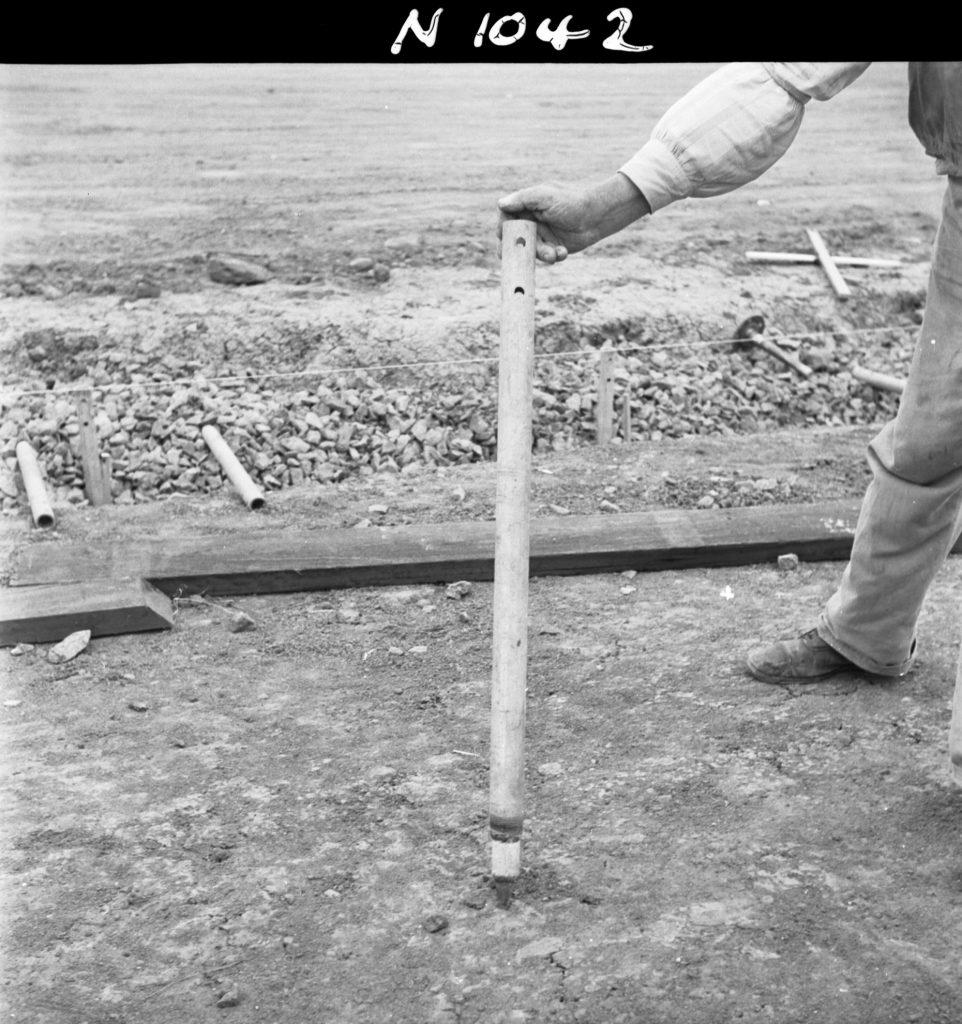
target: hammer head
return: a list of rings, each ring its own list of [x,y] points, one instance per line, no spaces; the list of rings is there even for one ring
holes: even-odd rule
[[[763,334],[765,327],[765,323],[764,318],[760,315],[753,315],[744,320],[737,329],[734,336],[736,339],[750,341],[757,335]]]

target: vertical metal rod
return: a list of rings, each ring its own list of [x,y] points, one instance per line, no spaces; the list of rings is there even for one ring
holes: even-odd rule
[[[519,876],[524,809],[524,735],[527,665],[530,488],[532,436],[532,395],[534,360],[534,295],[536,228],[531,220],[506,221],[502,227],[502,301],[499,364],[496,511],[490,752],[490,798],[491,872],[500,905],[509,906],[513,884]]]

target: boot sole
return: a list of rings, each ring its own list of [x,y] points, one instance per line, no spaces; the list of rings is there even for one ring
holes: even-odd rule
[[[818,683],[842,674],[850,673],[865,674],[863,670],[854,665],[844,665],[816,675],[796,676],[775,675],[756,667],[748,660],[746,666],[750,675],[757,680],[770,684],[797,684]]]

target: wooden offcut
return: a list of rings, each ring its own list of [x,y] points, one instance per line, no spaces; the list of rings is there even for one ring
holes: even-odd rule
[[[762,262],[800,264],[814,264],[818,262],[818,258],[815,254],[762,251],[749,251],[744,254],[749,262]],[[832,259],[837,266],[894,268],[902,266],[902,261],[897,259],[883,258],[840,256],[833,254]]]
[[[905,381],[892,375],[872,370],[862,367],[857,364],[852,364],[850,371],[853,377],[878,389],[890,391],[901,394],[905,389]]]
[[[487,521],[305,531],[286,530],[242,531],[99,545],[50,543],[27,545],[13,560],[11,583],[14,587],[106,579],[145,578],[168,595],[273,593],[493,579],[495,523]],[[804,561],[847,560],[860,505],[856,499],[804,505],[768,505],[723,509],[674,509],[604,515],[537,518],[531,520],[529,569],[532,576],[668,570],[757,564],[776,561],[778,555],[791,551]]]
[[[819,232],[815,229],[805,228],[818,261],[825,273],[838,297],[844,300],[851,296],[851,291],[838,269],[835,262]]]
[[[92,636],[109,635],[167,629],[173,625],[173,611],[171,599],[145,581],[138,579],[116,582],[95,579],[82,582],[56,583],[0,590],[0,645],[55,642],[76,631],[89,629]]]

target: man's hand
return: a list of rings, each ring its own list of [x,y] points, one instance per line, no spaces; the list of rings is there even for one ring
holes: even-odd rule
[[[498,236],[500,240],[503,222],[512,219],[529,219],[537,222],[537,258],[543,262],[551,264],[564,260],[568,254],[580,251],[597,240],[590,230],[588,201],[585,193],[559,185],[547,183],[520,190],[499,200]]]
[[[503,221],[511,219],[530,219],[537,223],[537,258],[547,264],[561,262],[570,253],[576,253],[617,231],[650,212],[650,208],[642,193],[623,175],[617,174],[600,185],[581,190],[550,183],[524,188],[499,200],[499,219],[497,231],[500,240]]]

